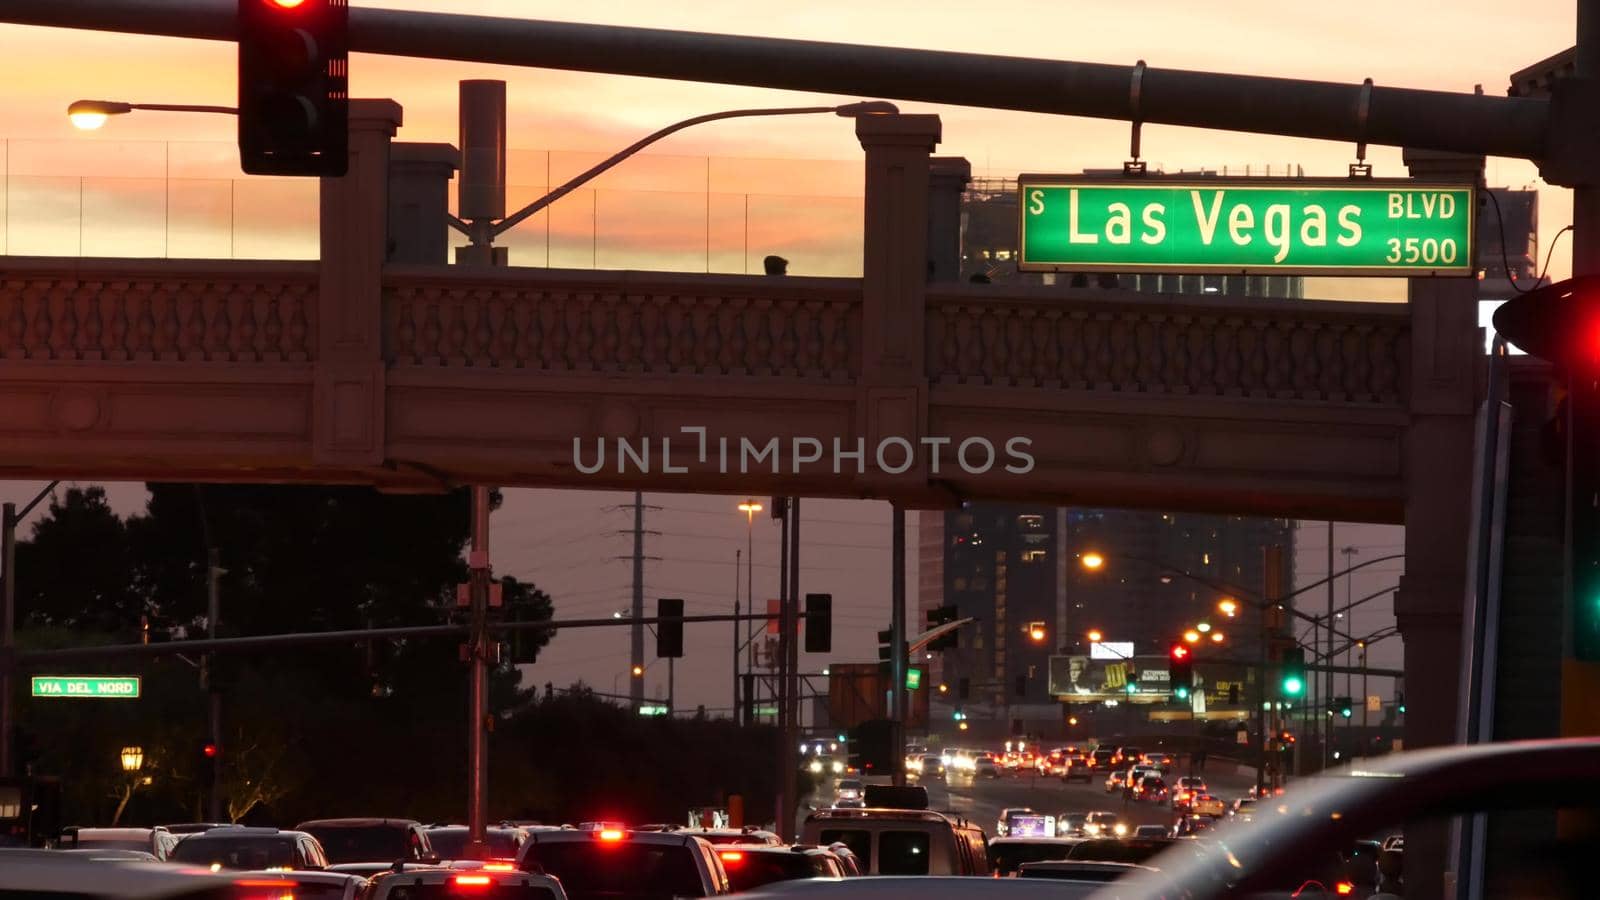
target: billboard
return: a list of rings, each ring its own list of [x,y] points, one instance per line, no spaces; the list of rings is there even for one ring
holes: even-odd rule
[[[1142,698],[1165,698],[1169,693],[1170,676],[1167,657],[1163,655],[1149,655],[1118,659],[1102,659],[1091,656],[1052,656],[1049,661],[1049,692],[1061,699],[1075,701],[1097,701],[1111,699]]]

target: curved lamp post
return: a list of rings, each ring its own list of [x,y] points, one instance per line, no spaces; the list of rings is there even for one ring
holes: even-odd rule
[[[238,111],[236,107],[182,104],[147,104],[98,100],[77,100],[69,105],[67,112],[73,124],[81,130],[94,130],[102,127],[111,116],[127,114],[135,110],[206,113],[237,115]]]

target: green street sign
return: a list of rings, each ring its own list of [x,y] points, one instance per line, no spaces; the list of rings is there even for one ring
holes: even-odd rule
[[[906,674],[906,690],[916,690],[920,688],[922,672],[919,668],[908,668]]]
[[[657,704],[641,704],[638,709],[638,714],[642,716],[666,716],[668,713],[668,706]]]
[[[1405,179],[1164,178],[1160,176],[1125,178],[1024,175],[1019,178],[1020,242],[1019,270],[1056,271],[1418,276],[1475,276],[1473,246],[1476,200],[1474,187],[1461,184],[1425,184]]]
[[[141,681],[138,676],[120,677],[88,676],[34,676],[31,680],[31,697],[41,698],[134,699],[140,697]]]

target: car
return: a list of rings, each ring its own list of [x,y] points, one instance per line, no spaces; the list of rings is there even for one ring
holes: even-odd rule
[[[1219,817],[1210,815],[1188,814],[1179,819],[1173,830],[1174,835],[1181,837],[1189,837],[1208,830],[1220,821]]]
[[[160,862],[154,855],[146,851],[117,849],[70,849],[54,851],[64,856],[69,856],[76,859],[103,862],[135,861],[144,862]]]
[[[299,824],[293,830],[310,834],[319,842],[330,864],[391,863],[401,860],[416,862],[436,862],[439,858],[434,852],[421,823],[411,819],[369,818],[336,818],[306,821]]]
[[[1112,761],[1112,765],[1135,765],[1144,761],[1143,751],[1139,746],[1125,745],[1116,748]]]
[[[846,774],[846,762],[825,755],[813,756],[806,766],[807,770],[815,775],[827,775],[836,777]]]
[[[322,847],[315,837],[305,832],[280,830],[275,828],[242,827],[211,830],[190,835],[181,841],[169,856],[172,861],[216,869],[246,870],[284,869],[325,869],[329,863]]]
[[[920,763],[919,773],[923,778],[934,777],[942,777],[946,771],[946,765],[940,756],[930,754],[923,756]]]
[[[1020,814],[1031,814],[1035,811],[1030,807],[1007,807],[1000,810],[996,826],[995,835],[1002,837],[1007,836],[1010,832],[1011,820],[1013,816]]]
[[[1237,798],[1227,810],[1227,815],[1231,817],[1249,814],[1255,807],[1258,802],[1256,798],[1251,797]]]
[[[960,816],[928,810],[869,808],[862,810],[818,810],[808,815],[802,824],[800,841],[807,844],[831,845],[837,842],[845,843],[855,856],[864,875],[988,875],[984,833],[978,826]]]
[[[204,832],[218,828],[234,828],[242,826],[232,823],[209,823],[198,822],[192,823],[169,824],[161,826],[171,833],[177,835],[186,835]]]
[[[973,772],[975,776],[998,778],[1001,774],[1001,770],[991,755],[984,755],[975,758]]]
[[[1131,774],[1129,770],[1115,769],[1108,774],[1105,783],[1105,792],[1109,794],[1126,789]]]
[[[365,877],[350,874],[311,870],[275,871],[239,872],[239,881],[282,882],[285,890],[277,896],[292,895],[293,900],[355,900],[361,896],[369,880]]]
[[[1170,830],[1167,826],[1156,824],[1145,824],[1136,826],[1132,835],[1135,839],[1152,838],[1161,838],[1170,837]]]
[[[72,826],[63,829],[58,843],[61,849],[130,850],[149,853],[159,861],[166,861],[180,839],[162,827],[146,828],[131,827],[93,828]]]
[[[866,808],[865,801],[860,799],[836,799],[832,806],[836,809],[862,809]]]
[[[864,785],[860,779],[849,778],[840,780],[835,789],[836,798],[840,800],[859,800],[863,798]]]
[[[1113,765],[1112,761],[1115,757],[1115,750],[1111,748],[1097,747],[1090,756],[1091,769],[1097,771],[1109,770]]]
[[[747,826],[737,829],[720,829],[686,828],[674,829],[676,832],[700,838],[714,845],[748,845],[783,846],[784,842],[776,833],[751,826]]]
[[[1079,837],[1084,836],[1084,827],[1088,813],[1074,812],[1058,814],[1056,818],[1057,824],[1057,835],[1063,837]]]
[[[1118,837],[1129,833],[1129,825],[1123,822],[1118,814],[1112,812],[1098,811],[1088,813],[1083,827],[1084,835],[1093,838],[1101,838]]]
[[[717,853],[734,892],[748,891],[774,882],[815,878],[845,878],[847,874],[838,857],[825,848],[796,845],[791,847],[722,847]]]
[[[1131,790],[1133,800],[1163,804],[1168,800],[1168,789],[1165,783],[1158,775],[1147,775],[1134,783]]]
[[[723,895],[731,891],[729,877],[712,844],[689,832],[640,832],[608,828],[590,831],[574,830],[531,833],[517,865],[526,871],[539,871],[558,879],[568,897],[580,900],[623,897],[699,897]]]
[[[1194,776],[1185,776],[1179,778],[1172,789],[1171,795],[1173,810],[1188,810],[1191,799],[1208,791],[1204,779]]]
[[[1022,863],[1045,860],[1064,860],[1079,839],[1054,837],[1004,837],[990,840],[987,847],[988,861],[992,874],[1001,877],[1015,877]]]
[[[839,859],[841,865],[844,869],[847,877],[859,876],[863,874],[857,857],[845,843],[835,842],[826,848]]]
[[[247,896],[238,876],[198,872],[158,862],[122,861],[87,864],[81,855],[53,850],[0,848],[0,897],[75,900],[91,898],[115,898],[119,900],[219,900],[225,898]]]
[[[1153,838],[1131,838],[1095,838],[1082,841],[1073,847],[1067,858],[1071,860],[1080,860],[1144,864],[1173,844],[1175,840],[1169,837]]]
[[[1176,762],[1176,758],[1173,753],[1164,751],[1159,751],[1146,754],[1145,758],[1164,773],[1169,772]]]
[[[433,855],[443,859],[452,860],[466,858],[469,833],[468,825],[428,825],[423,829],[428,839]],[[488,858],[500,860],[514,860],[518,857],[521,846],[526,841],[528,832],[514,826],[488,826],[485,830],[485,840]]]
[[[486,896],[501,900],[566,900],[570,895],[560,881],[547,875],[514,869],[485,868],[469,871],[424,866],[418,867],[403,866],[399,869],[380,872],[371,878],[362,896],[362,900],[430,900],[468,896]],[[296,889],[295,900],[302,896]]]
[[[1065,758],[1060,774],[1060,779],[1064,782],[1081,781],[1086,784],[1092,780],[1093,774],[1093,767],[1089,758],[1079,755],[1072,755]]]
[[[1227,807],[1222,800],[1209,794],[1203,794],[1191,798],[1188,811],[1192,814],[1220,818],[1225,816]]]

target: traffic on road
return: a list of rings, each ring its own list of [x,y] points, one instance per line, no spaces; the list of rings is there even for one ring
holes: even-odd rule
[[[311,820],[285,829],[218,823],[176,823],[145,828],[67,827],[43,849],[0,849],[0,891],[5,896],[65,896],[385,900],[395,898],[495,897],[534,900],[659,900],[739,894],[755,897],[1016,897],[1197,898],[1351,897],[1366,900],[1405,897],[1403,827],[1424,817],[1566,808],[1600,809],[1600,741],[1570,740],[1460,747],[1392,756],[1359,768],[1339,769],[1277,789],[1255,785],[1254,772],[1222,759],[1209,759],[1204,775],[1191,769],[1194,759],[1127,746],[1067,745],[1035,753],[951,747],[935,753],[907,751],[904,787],[881,775],[818,780],[793,843],[763,827],[590,821],[575,823],[498,823],[475,848],[463,825],[379,817]],[[1543,855],[1516,872],[1499,872],[1515,897],[1593,897],[1596,883],[1585,860]],[[1068,779],[1077,761],[1093,767],[1097,759],[1128,766],[1088,784]],[[942,773],[929,774],[929,757],[949,760]],[[1003,774],[986,774],[983,760],[994,761]],[[1030,882],[1026,888],[995,883],[997,879]]]

